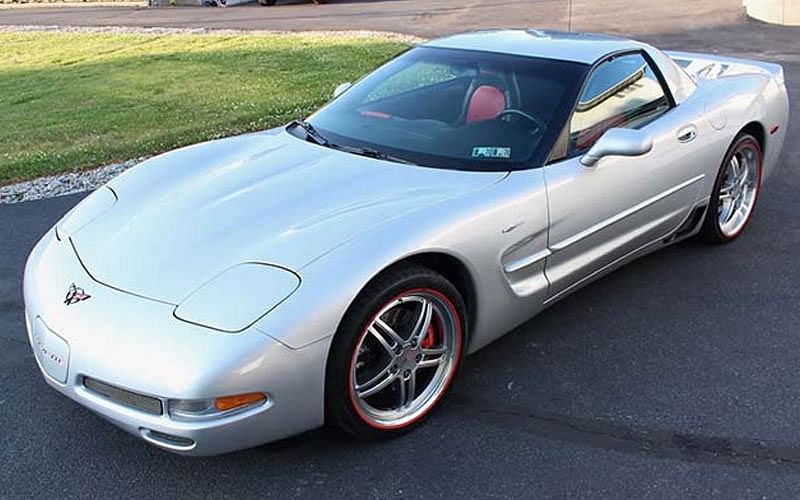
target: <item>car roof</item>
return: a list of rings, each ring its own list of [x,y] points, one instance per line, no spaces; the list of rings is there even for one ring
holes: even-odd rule
[[[424,46],[483,51],[576,62],[587,64],[592,64],[610,53],[627,50],[646,48],[645,44],[621,37],[599,34],[526,29],[497,29],[468,32],[436,39],[424,44]]]

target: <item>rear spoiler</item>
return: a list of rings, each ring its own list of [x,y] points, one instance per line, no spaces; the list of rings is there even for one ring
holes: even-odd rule
[[[761,74],[771,76],[779,85],[784,85],[785,81],[783,68],[779,64],[698,53],[667,51],[666,54],[689,74],[694,81],[712,79],[741,74]]]

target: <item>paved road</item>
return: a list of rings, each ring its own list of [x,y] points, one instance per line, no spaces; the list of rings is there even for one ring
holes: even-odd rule
[[[584,289],[468,359],[452,396],[426,425],[406,437],[373,446],[358,442],[333,430],[322,430],[261,448],[209,459],[186,459],[150,448],[50,390],[41,379],[25,339],[19,290],[23,258],[40,234],[81,197],[77,196],[0,207],[0,498],[51,497],[228,497],[259,496],[271,498],[459,498],[796,498],[800,487],[800,330],[800,267],[796,256],[800,243],[800,142],[800,120],[793,118],[780,171],[766,187],[751,225],[739,242],[720,248],[688,241],[634,263]],[[784,63],[794,110],[800,109],[800,31],[738,22],[708,30],[678,30],[646,37],[664,46],[762,57]],[[498,24],[491,10],[483,12],[488,24]],[[317,12],[311,7],[296,7],[296,12]]]
[[[318,6],[308,5],[308,0],[286,0],[274,8],[265,8],[255,5],[223,9],[207,8],[167,8],[151,9],[127,7],[30,8],[0,11],[0,24],[66,25],[75,26],[151,26],[185,28],[275,29],[279,30],[346,29],[386,30],[425,36],[490,26],[568,29],[568,0],[330,0],[330,4]],[[573,28],[601,31],[621,31],[637,33],[649,33],[700,28],[734,22],[742,17],[741,0],[671,0],[667,2],[653,2],[649,0],[604,0],[602,9],[597,8],[598,0],[573,0]]]

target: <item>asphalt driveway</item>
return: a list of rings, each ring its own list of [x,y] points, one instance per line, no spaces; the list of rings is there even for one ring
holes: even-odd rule
[[[23,260],[36,240],[80,195],[0,207],[0,498],[53,497],[119,497],[416,498],[796,498],[800,487],[800,272],[797,255],[800,244],[800,119],[800,30],[777,28],[739,20],[697,31],[678,26],[642,38],[669,48],[708,51],[767,59],[784,64],[794,114],[779,171],[766,186],[756,214],[746,234],[735,243],[719,248],[690,240],[640,260],[577,293],[468,359],[451,397],[427,424],[408,436],[375,445],[359,442],[327,428],[260,448],[209,459],[180,458],[145,445],[47,388],[38,371],[24,335],[20,283]],[[488,11],[483,11],[485,25],[504,24]],[[314,14],[314,6],[289,7]]]
[[[569,6],[572,2],[572,28],[633,33],[665,33],[676,29],[687,30],[736,22],[743,16],[742,0],[672,0],[668,2],[654,2],[646,0],[605,0],[599,3],[595,0],[331,0],[325,5],[310,5],[308,0],[279,0],[279,6],[267,8],[251,5],[223,9],[199,7],[149,9],[130,7],[47,7],[0,10],[0,25],[123,26],[220,29],[301,30],[371,30],[391,31],[428,37],[448,32],[482,28],[489,26],[545,28],[567,30],[570,25]]]

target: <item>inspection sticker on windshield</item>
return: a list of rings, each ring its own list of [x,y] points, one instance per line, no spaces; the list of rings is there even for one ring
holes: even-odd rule
[[[482,146],[480,147],[473,147],[472,152],[472,157],[476,158],[507,159],[511,157],[511,147],[496,147]]]

